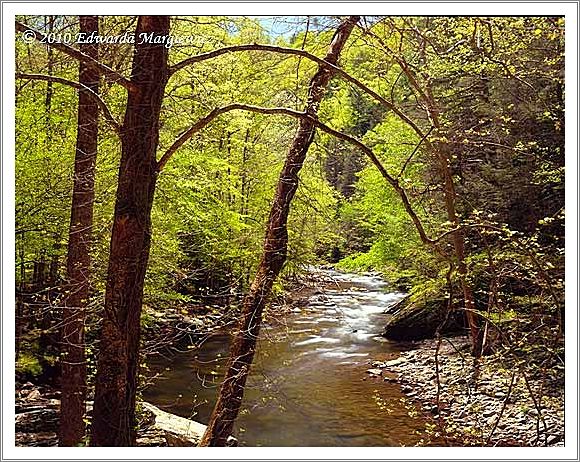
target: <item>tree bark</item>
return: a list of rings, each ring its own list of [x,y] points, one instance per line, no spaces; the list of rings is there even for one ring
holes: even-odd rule
[[[73,184],[73,190],[67,259],[67,297],[64,302],[61,352],[61,401],[59,439],[59,446],[75,446],[80,444],[85,435],[85,426],[84,419],[87,388],[84,331],[85,316],[90,290],[90,258],[93,218],[95,166],[97,153],[98,115],[99,109],[93,98],[88,94],[89,90],[98,95],[99,79],[99,72],[86,66],[82,61],[79,66],[79,82],[87,88],[79,90],[77,137]],[[98,16],[80,16],[80,31],[89,34],[93,31],[98,34]],[[81,51],[94,59],[98,59],[98,44],[80,44]]]
[[[451,239],[455,255],[460,285],[463,293],[464,304],[466,321],[469,328],[472,342],[472,355],[476,358],[482,357],[483,349],[483,338],[478,316],[475,311],[476,307],[472,288],[467,279],[467,266],[465,262],[465,234],[461,228],[452,234]],[[444,196],[448,220],[453,224],[454,228],[460,228],[460,222],[456,212],[456,195],[455,186],[450,167],[451,163],[451,159],[445,146],[440,146],[438,151],[441,167],[441,172],[444,182]]]
[[[316,131],[316,125],[312,119],[304,118],[300,120],[299,127],[280,174],[274,199],[270,212],[264,244],[262,258],[255,277],[248,294],[244,300],[237,332],[230,351],[230,357],[225,377],[220,390],[219,396],[200,446],[225,446],[241,407],[245,385],[253,359],[260,328],[262,313],[274,281],[280,272],[286,259],[288,238],[287,229],[287,220],[292,200],[298,187],[298,176]],[[326,66],[320,66],[317,72],[310,81],[306,112],[315,117],[333,71]],[[340,24],[335,33],[325,60],[332,64],[336,64],[340,53],[359,17],[351,16]]]
[[[149,256],[151,237],[151,212],[157,174],[156,153],[159,137],[159,118],[164,91],[169,73],[167,64],[168,50],[163,43],[145,43],[136,43],[133,60],[131,84],[121,135],[122,150],[110,251],[103,326],[101,332],[92,427],[91,446],[131,446],[135,444],[136,434],[135,408],[140,334],[140,322],[145,274]],[[154,37],[169,35],[170,20],[168,16],[140,16],[137,24],[136,35],[152,33]]]

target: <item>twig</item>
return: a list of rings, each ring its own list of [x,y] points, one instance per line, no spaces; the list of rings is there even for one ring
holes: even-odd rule
[[[499,424],[506,407],[511,395],[515,381],[516,374],[516,370],[514,370],[508,390],[501,409],[497,419],[491,431],[486,440],[486,445],[489,445],[491,439],[497,428]]]

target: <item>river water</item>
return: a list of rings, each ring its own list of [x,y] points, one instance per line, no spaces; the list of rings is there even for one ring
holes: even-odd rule
[[[380,336],[387,318],[383,312],[390,305],[401,299],[405,294],[388,292],[386,283],[378,277],[338,273],[331,270],[315,270],[334,280],[334,284],[327,284],[321,293],[311,296],[308,304],[280,320],[265,324],[262,330],[253,368],[247,383],[243,407],[236,426],[236,435],[242,446],[406,446],[417,444],[425,421],[417,416],[414,408],[404,404],[398,386],[370,376],[364,372],[371,367],[369,361],[405,349],[402,345],[387,341]],[[229,336],[221,334],[208,338],[201,347],[169,358],[158,357],[149,361],[152,371],[164,371],[162,378],[144,392],[144,399],[167,411],[207,424],[216,397],[229,346]]]

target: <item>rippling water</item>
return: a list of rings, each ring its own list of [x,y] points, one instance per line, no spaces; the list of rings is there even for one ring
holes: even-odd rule
[[[247,384],[243,408],[237,423],[237,435],[242,445],[255,446],[395,446],[416,444],[419,440],[418,432],[424,428],[424,421],[409,416],[409,411],[401,402],[402,395],[397,386],[366,376],[365,371],[369,367],[369,359],[401,350],[402,346],[379,337],[386,321],[385,308],[402,298],[405,294],[388,292],[385,282],[378,277],[344,274],[329,270],[317,270],[334,279],[335,283],[327,286],[322,293],[312,296],[308,305],[283,319],[263,327],[253,368]],[[155,372],[165,369],[164,378],[144,392],[144,398],[166,410],[207,424],[215,400],[229,345],[229,336],[215,335],[204,342],[200,349],[178,355],[170,359],[158,358],[150,361],[150,366]]]

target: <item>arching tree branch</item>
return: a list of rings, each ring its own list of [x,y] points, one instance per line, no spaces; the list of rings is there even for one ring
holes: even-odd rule
[[[130,91],[134,90],[135,87],[131,81],[106,65],[100,62],[80,51],[64,43],[58,42],[50,43],[45,34],[29,26],[16,21],[15,22],[16,30],[19,32],[31,32],[34,36],[35,39],[76,59],[88,65],[93,67],[101,73],[109,81],[118,83]]]
[[[188,58],[170,67],[170,75],[189,65],[220,56],[231,52],[252,51],[264,51],[282,54],[293,55],[303,57],[312,60],[321,66],[333,70],[335,74],[340,76],[345,80],[354,85],[376,100],[387,109],[393,111],[397,116],[414,130],[420,139],[426,137],[422,129],[399,108],[393,103],[389,101],[377,93],[365,84],[338,66],[331,63],[304,50],[270,45],[258,44],[245,44],[220,48]]]
[[[399,183],[400,182],[388,172],[372,150],[358,139],[334,129],[321,122],[310,114],[286,108],[278,107],[269,108],[237,103],[213,109],[209,114],[198,121],[189,129],[177,138],[176,140],[164,154],[158,162],[158,171],[161,171],[175,152],[196,133],[205,127],[214,119],[220,115],[235,110],[242,110],[256,113],[274,115],[285,115],[299,119],[302,118],[310,119],[318,129],[353,145],[362,151],[366,155],[379,171],[383,177],[395,190],[399,196],[407,213],[413,222],[422,241],[426,244],[436,246],[436,242],[428,236],[421,221],[412,206],[405,190]]]
[[[87,87],[78,82],[73,81],[59,77],[40,74],[15,73],[15,78],[20,79],[35,80],[48,81],[65,85],[81,90],[86,91],[89,96],[95,101],[103,112],[105,118],[118,134],[120,134],[121,127],[102,98]]]
[[[179,136],[171,146],[166,151],[158,162],[158,171],[161,171],[176,151],[195,134],[205,127],[217,117],[225,113],[235,110],[243,110],[258,113],[274,115],[288,115],[296,118],[309,117],[306,113],[286,108],[277,107],[273,108],[268,108],[243,104],[235,103],[226,106],[215,108],[207,115],[199,120],[191,127]]]

